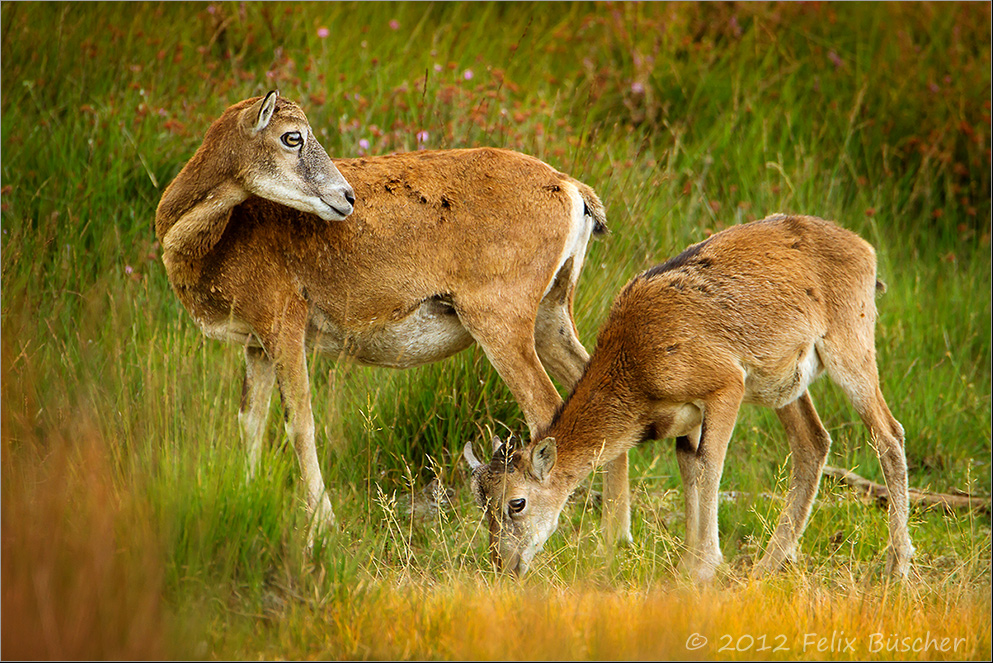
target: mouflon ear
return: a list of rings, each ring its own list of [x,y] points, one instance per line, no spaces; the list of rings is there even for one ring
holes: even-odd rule
[[[538,443],[531,451],[531,470],[535,477],[539,482],[544,482],[547,478],[556,461],[557,453],[556,446],[556,442],[554,438],[548,437]]]
[[[252,128],[253,133],[257,133],[267,127],[274,113],[275,109],[276,101],[279,95],[278,90],[272,90],[259,102],[251,107],[254,114]]]

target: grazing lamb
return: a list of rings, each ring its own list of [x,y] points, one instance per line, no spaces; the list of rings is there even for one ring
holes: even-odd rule
[[[552,423],[524,446],[501,442],[488,465],[480,462],[467,442],[463,454],[472,468],[471,486],[489,524],[491,551],[498,565],[522,575],[555,528],[566,499],[594,467],[614,460],[645,439],[674,438],[685,495],[686,549],[683,564],[697,582],[711,579],[722,560],[717,528],[718,489],[728,445],[742,402],[773,407],[786,430],[792,455],[792,475],[786,505],[756,575],[776,570],[793,556],[809,515],[831,441],[814,408],[807,387],[824,371],[845,392],[870,432],[890,492],[888,571],[906,577],[913,551],[908,532],[908,485],[903,428],[890,412],[880,390],[874,347],[876,264],[874,249],[855,234],[814,217],[778,215],[727,229],[632,279],[615,300],[584,374]]]

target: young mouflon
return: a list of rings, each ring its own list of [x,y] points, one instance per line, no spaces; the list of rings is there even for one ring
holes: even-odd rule
[[[741,404],[752,403],[774,408],[786,431],[792,456],[791,482],[783,511],[769,545],[754,570],[756,576],[776,570],[793,557],[809,516],[831,441],[815,410],[807,387],[824,371],[844,391],[869,431],[889,490],[889,573],[906,577],[913,551],[908,531],[908,483],[903,428],[891,413],[880,390],[874,342],[877,282],[875,250],[860,237],[825,220],[806,216],[775,215],[759,221],[731,227],[633,278],[616,298],[584,373],[551,424],[526,444],[499,443],[489,464],[479,462],[468,443],[462,452],[472,468],[471,486],[489,524],[491,550],[497,565],[523,575],[554,529],[567,498],[594,467],[607,463],[643,440],[673,438],[685,494],[686,548],[683,565],[695,581],[711,580],[722,560],[717,527],[718,491],[726,452]]]

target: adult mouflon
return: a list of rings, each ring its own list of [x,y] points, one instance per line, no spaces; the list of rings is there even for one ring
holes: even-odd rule
[[[332,161],[317,141],[302,109],[274,92],[233,105],[210,127],[199,150],[164,192],[155,219],[169,281],[206,336],[244,346],[246,370],[239,420],[248,451],[250,475],[256,471],[273,388],[277,383],[285,405],[287,430],[298,456],[310,510],[317,528],[333,521],[333,513],[318,463],[307,360],[310,349],[378,366],[407,367],[438,361],[477,342],[519,403],[532,432],[549,424],[561,400],[547,373],[571,389],[589,356],[577,337],[571,309],[589,238],[605,230],[604,206],[591,188],[531,156],[493,148],[428,151]],[[616,493],[627,495],[626,457],[614,463],[610,483]]]

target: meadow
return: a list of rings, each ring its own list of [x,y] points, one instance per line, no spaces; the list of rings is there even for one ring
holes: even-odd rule
[[[2,532],[2,658],[663,659],[990,659],[991,529],[989,510],[911,509],[910,533],[917,550],[911,579],[901,584],[885,577],[886,509],[825,476],[796,565],[769,580],[751,581],[747,570],[771,535],[790,476],[786,441],[774,413],[745,407],[734,432],[722,483],[721,540],[727,564],[712,587],[690,587],[677,570],[683,532],[681,487],[671,440],[644,444],[632,452],[633,547],[605,550],[599,532],[599,476],[580,488],[530,574],[522,581],[500,575],[489,566],[482,516],[471,497],[461,450],[467,439],[483,450],[491,433],[526,432],[519,408],[476,347],[441,363],[401,372],[311,357],[318,450],[340,527],[305,551],[306,517],[294,453],[285,443],[279,399],[273,399],[261,476],[246,484],[236,416],[243,368],[240,349],[204,339],[168,285],[152,224],[159,197],[228,104],[275,89],[301,104],[331,157],[494,144],[532,154],[594,187],[606,205],[610,235],[592,242],[575,301],[579,336],[590,350],[615,293],[636,273],[725,227],[784,211],[822,216],[860,233],[876,247],[886,291],[878,300],[877,345],[883,393],[904,427],[912,488],[989,496],[991,489],[991,16],[989,3],[3,3],[0,11],[2,168],[0,172]],[[829,464],[883,481],[867,432],[839,390],[824,379],[811,392],[834,443]]]

